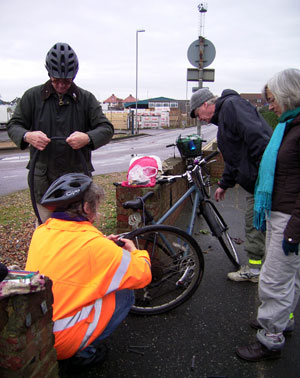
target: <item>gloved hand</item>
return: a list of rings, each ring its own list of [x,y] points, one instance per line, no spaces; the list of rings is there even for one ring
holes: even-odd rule
[[[299,247],[299,243],[293,243],[289,242],[284,239],[283,239],[282,243],[282,247],[285,254],[287,257],[289,254],[290,253],[296,253],[294,254],[298,255]]]

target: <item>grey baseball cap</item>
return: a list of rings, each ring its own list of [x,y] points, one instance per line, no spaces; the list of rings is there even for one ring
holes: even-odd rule
[[[194,111],[199,107],[205,102],[214,97],[216,97],[206,88],[199,88],[192,96],[190,102],[190,111],[191,111],[190,115],[192,118],[196,118]]]

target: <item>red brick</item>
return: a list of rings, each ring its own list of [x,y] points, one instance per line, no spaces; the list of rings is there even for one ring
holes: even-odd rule
[[[29,377],[32,378],[37,378],[44,377],[42,378],[54,377],[58,377],[58,366],[56,353],[55,349],[52,349],[43,359],[38,365],[35,370],[33,374]]]
[[[2,367],[6,369],[17,370],[19,370],[24,364],[22,359],[20,356],[12,355],[4,355],[0,354],[0,367]]]
[[[56,352],[54,348],[54,341],[52,315],[52,305],[53,301],[52,286],[52,282],[46,277],[46,290],[40,292],[23,295],[18,295],[10,297],[0,302],[0,307],[1,311],[4,315],[0,324],[0,376],[12,378],[17,377],[31,377],[32,373],[39,372],[36,376],[53,378],[58,376],[58,370],[56,358]],[[46,301],[47,309],[47,313],[43,312],[41,304]],[[26,317],[30,314],[31,320],[31,324],[26,324]],[[40,366],[46,366],[42,369]]]

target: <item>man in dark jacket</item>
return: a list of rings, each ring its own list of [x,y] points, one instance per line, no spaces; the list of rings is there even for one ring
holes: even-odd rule
[[[25,92],[7,126],[9,136],[20,149],[24,149],[30,145],[30,161],[27,167],[29,170],[33,154],[36,149],[40,151],[34,172],[34,184],[35,198],[38,203],[38,211],[43,222],[50,216],[50,212],[39,204],[40,200],[52,182],[64,174],[72,172],[86,172],[82,164],[77,150],[81,149],[90,176],[94,169],[91,163],[91,151],[97,149],[110,141],[114,132],[113,126],[104,115],[100,105],[93,94],[75,85],[74,80],[78,70],[78,59],[73,49],[67,43],[56,43],[49,51],[46,57],[46,67],[50,79],[45,84],[31,88]],[[62,137],[60,139],[50,139],[54,137]]]
[[[265,148],[268,143],[272,133],[272,129],[258,112],[257,109],[239,95],[236,91],[229,89],[224,90],[220,98],[215,97],[207,88],[201,88],[192,95],[190,107],[191,107],[191,117],[210,122],[218,126],[217,141],[218,147],[222,154],[225,165],[223,174],[218,184],[219,186],[215,193],[215,197],[216,201],[223,200],[227,189],[234,187],[237,183],[247,191],[247,208],[245,214],[245,231],[246,239],[244,248],[248,256],[248,264],[242,267],[236,272],[232,272],[228,273],[228,278],[234,281],[245,281],[258,282],[259,275],[265,248],[264,235],[265,234],[253,227],[253,209],[254,201],[253,194],[260,161]]]

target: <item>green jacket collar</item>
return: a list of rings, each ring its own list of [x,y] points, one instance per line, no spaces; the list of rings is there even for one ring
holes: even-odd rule
[[[42,90],[42,97],[44,101],[46,100],[52,95],[56,94],[56,92],[52,85],[50,80],[49,80],[43,85]],[[75,101],[73,102],[78,102],[80,94],[79,88],[78,88],[74,82],[73,82],[70,87],[68,91],[65,95],[67,95],[73,99]]]

